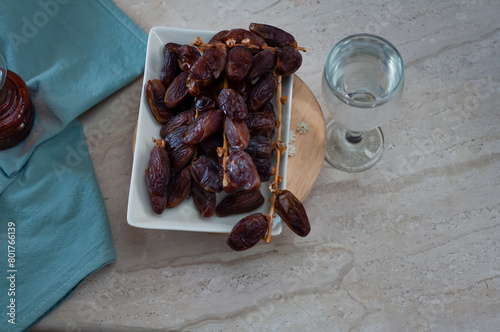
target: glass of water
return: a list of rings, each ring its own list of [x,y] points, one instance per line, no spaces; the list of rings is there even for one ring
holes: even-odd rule
[[[355,34],[347,37],[338,42],[329,53],[324,69],[322,81],[322,91],[325,102],[334,118],[326,125],[327,137],[326,160],[335,167],[348,172],[356,172],[366,170],[375,164],[382,157],[384,142],[384,137],[380,126],[391,118],[396,110],[403,90],[404,80],[404,71],[403,60],[397,49],[388,41],[378,36],[369,34]]]

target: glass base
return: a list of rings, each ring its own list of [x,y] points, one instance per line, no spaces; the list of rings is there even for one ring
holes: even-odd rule
[[[350,137],[351,133],[341,124],[332,120],[326,126],[327,141],[326,160],[333,166],[341,170],[349,172],[357,172],[365,170],[371,167],[379,161],[383,153],[384,137],[381,129],[377,128],[367,132],[363,132],[361,139],[354,140]],[[349,137],[350,141],[346,138]]]

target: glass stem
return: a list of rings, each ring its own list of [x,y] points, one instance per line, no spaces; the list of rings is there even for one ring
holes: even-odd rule
[[[345,136],[347,141],[353,144],[356,144],[360,142],[363,138],[363,134],[362,132],[358,132],[347,130]]]

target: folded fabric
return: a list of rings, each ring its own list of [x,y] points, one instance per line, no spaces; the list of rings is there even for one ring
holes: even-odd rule
[[[0,277],[1,331],[22,331],[27,329],[65,299],[88,275],[114,260],[115,255],[104,202],[95,175],[81,125],[76,118],[85,111],[139,76],[144,69],[147,35],[117,7],[110,0],[88,1],[54,0],[25,0],[21,1],[2,1],[0,13],[0,51],[6,59],[8,68],[18,74],[27,83],[36,112],[35,122],[32,131],[26,140],[14,147],[0,152],[0,234],[1,262]]]

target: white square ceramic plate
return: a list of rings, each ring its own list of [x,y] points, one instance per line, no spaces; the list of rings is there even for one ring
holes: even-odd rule
[[[201,217],[195,208],[191,199],[188,199],[176,208],[165,210],[161,215],[157,215],[152,211],[146,186],[145,171],[148,166],[150,152],[154,145],[152,137],[159,138],[159,133],[161,126],[156,120],[151,112],[143,91],[140,103],[136,136],[127,215],[127,220],[129,224],[135,227],[154,229],[190,231],[216,233],[229,233],[237,222],[245,216],[255,212],[269,213],[270,207],[268,199],[271,195],[268,188],[269,183],[262,183],[261,191],[266,199],[265,204],[254,212],[225,217],[217,217],[205,218]],[[169,42],[184,44],[192,43],[195,37],[202,37],[206,43],[217,31],[203,31],[164,27],[155,27],[150,30],[147,48],[143,86],[148,80],[159,79],[163,60],[163,46]],[[288,138],[291,109],[293,75],[282,79],[282,96],[288,96],[288,101],[282,109],[282,141],[287,142]],[[284,189],[286,184],[287,152],[281,156],[280,165],[280,175],[284,177],[279,188]],[[276,215],[273,226],[272,235],[280,235],[282,228],[281,219]],[[224,194],[218,194],[218,202],[223,198]],[[272,162],[275,167],[276,159],[275,153]],[[273,103],[277,111],[276,96]]]

